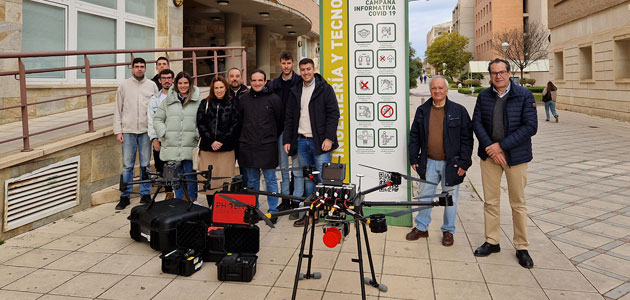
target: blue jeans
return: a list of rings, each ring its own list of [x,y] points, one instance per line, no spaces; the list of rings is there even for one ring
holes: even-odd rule
[[[322,153],[324,154],[317,155],[315,151],[315,147],[321,147],[321,145],[315,145],[313,139],[305,139],[300,137],[298,140],[298,155],[302,166],[314,165],[316,170],[320,172],[320,174],[316,175],[317,182],[321,182],[322,163],[331,163],[331,156],[330,152]],[[306,196],[308,196],[315,192],[315,184],[311,180],[305,179],[305,186]]]
[[[145,171],[146,172],[150,171],[149,167],[152,149],[150,140],[147,133],[139,134],[127,133],[123,133],[124,140],[122,144],[122,152],[123,160],[122,177],[124,182],[132,181],[134,176],[134,168],[137,151],[139,154],[139,163],[141,172]],[[151,189],[151,183],[146,183],[144,184],[140,184],[140,191],[141,195],[150,195]],[[121,197],[129,198],[133,188],[133,185],[127,185],[126,190],[121,193]]]
[[[453,198],[453,206],[444,206],[443,224],[441,227],[442,232],[447,232],[455,233],[455,228],[457,212],[457,206],[459,191],[459,185],[447,187],[444,181],[445,169],[446,161],[436,161],[431,159],[427,159],[426,180],[432,182],[441,183],[442,191],[445,192],[449,192]],[[428,209],[421,210],[415,218],[416,228],[422,231],[427,231],[428,228],[431,221],[431,207],[426,208]],[[419,196],[434,194],[436,193],[437,186],[435,185],[420,183]],[[420,199],[420,201],[428,201],[431,199]]]
[[[246,173],[248,180],[247,187],[257,190],[261,189],[260,188],[260,168],[244,168],[244,172]],[[265,179],[266,187],[266,192],[278,192],[277,180],[275,175],[276,169],[262,169],[263,175]],[[275,212],[278,204],[278,198],[276,197],[267,196],[268,205],[269,207],[268,212]]]
[[[196,201],[198,192],[198,184],[193,182],[187,182],[182,184],[177,184],[175,187],[175,194],[176,198],[180,199],[184,199],[185,194],[184,191],[183,186],[185,186],[189,196],[192,201]],[[182,160],[178,169],[178,174],[195,172],[192,166],[192,160]],[[194,175],[187,175],[184,179],[192,180],[196,180],[198,176]]]
[[[551,112],[554,117],[558,115],[555,108],[556,104],[555,101],[549,101],[544,103],[545,105],[546,120],[549,120],[550,116],[549,114],[549,110],[551,110]]]
[[[294,187],[293,196],[302,196],[304,192],[304,180],[303,173],[302,169],[296,169],[292,171],[294,176]],[[284,150],[284,146],[282,141],[283,135],[282,133],[279,138],[278,144],[279,148],[278,152],[279,154],[279,168],[289,168],[289,158],[288,154]],[[282,178],[281,185],[281,193],[289,195],[290,189],[290,176],[289,171],[282,171],[281,174]],[[299,155],[295,155],[291,157],[292,164],[292,168],[301,168],[299,157]]]

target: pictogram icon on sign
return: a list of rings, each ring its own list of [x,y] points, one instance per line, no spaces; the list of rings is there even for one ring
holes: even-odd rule
[[[368,83],[370,82],[366,81],[362,81],[360,82],[361,86],[360,88],[363,90],[369,90]]]
[[[380,110],[380,113],[383,118],[391,118],[394,114],[394,108],[390,105],[383,105]]]
[[[385,61],[385,56],[380,56],[380,61],[384,61],[383,62]]]

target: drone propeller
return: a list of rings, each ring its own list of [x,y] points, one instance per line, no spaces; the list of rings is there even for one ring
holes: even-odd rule
[[[396,173],[400,174],[400,176],[408,180],[416,181],[419,182],[433,185],[437,185],[437,183],[430,182],[422,179],[407,175],[396,172],[390,171],[385,170],[370,166],[361,164],[358,165],[360,166],[381,171],[383,172],[392,173]]]
[[[259,209],[257,207],[250,205],[244,203],[238,200],[228,196],[228,195],[223,194],[220,196],[224,198],[228,201],[233,204],[237,207],[244,207],[249,208],[254,210],[257,214],[266,224],[272,228],[275,228],[274,224],[271,222],[270,218]]]
[[[410,209],[392,212],[390,213],[384,214],[384,216],[398,217],[411,213],[418,211],[424,210],[430,208],[429,206],[419,206],[421,207],[417,207]]]

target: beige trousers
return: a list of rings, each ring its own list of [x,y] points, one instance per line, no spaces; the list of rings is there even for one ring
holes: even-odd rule
[[[528,163],[524,163],[513,166],[503,165],[496,164],[490,157],[485,160],[481,160],[481,168],[484,198],[485,237],[487,242],[495,245],[499,243],[500,221],[500,211],[501,179],[504,171],[507,179],[509,200],[512,212],[513,226],[514,235],[513,239],[516,250],[527,250],[529,245],[527,233],[527,212],[525,194],[524,192],[527,180],[527,171]]]

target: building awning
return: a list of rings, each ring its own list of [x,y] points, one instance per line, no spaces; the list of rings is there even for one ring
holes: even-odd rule
[[[545,59],[546,60],[538,60],[534,62],[524,69],[524,72],[549,72],[549,60]],[[488,65],[490,61],[469,61],[469,72],[474,73],[488,73],[487,68],[488,70]],[[511,62],[511,68],[513,72],[519,72],[518,68],[515,64]]]

